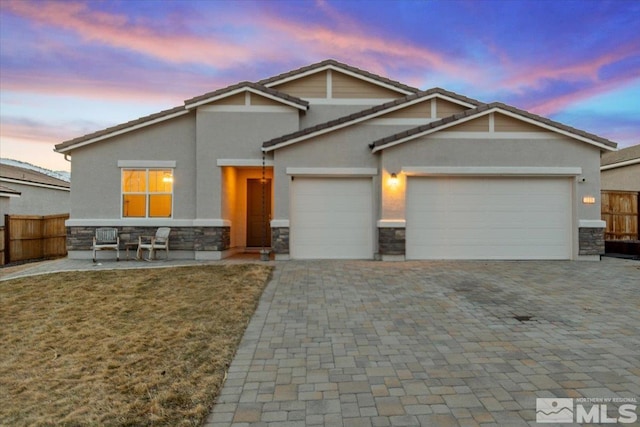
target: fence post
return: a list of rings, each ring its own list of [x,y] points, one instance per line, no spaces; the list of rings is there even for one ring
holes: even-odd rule
[[[5,214],[5,220],[4,224],[5,224],[4,242],[5,246],[4,251],[4,265],[9,264],[11,260],[10,255],[10,229],[11,231],[10,222],[10,216],[9,214]]]

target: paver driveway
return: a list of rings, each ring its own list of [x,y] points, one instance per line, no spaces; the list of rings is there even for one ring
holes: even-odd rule
[[[630,403],[640,398],[640,262],[606,259],[599,263],[583,262],[415,262],[393,263],[357,261],[319,261],[278,263],[273,277],[248,328],[207,426],[250,425],[296,426],[311,425],[348,426],[441,426],[536,425],[536,397],[618,398]],[[608,417],[617,417],[620,402],[608,405]],[[593,402],[584,402],[587,410]]]

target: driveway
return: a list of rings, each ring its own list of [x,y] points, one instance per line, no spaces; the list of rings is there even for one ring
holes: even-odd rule
[[[606,417],[628,422],[637,412],[637,401],[640,397],[640,262],[606,258],[601,262],[444,262],[293,261],[277,263],[275,273],[246,332],[215,407],[205,426],[238,426],[445,426],[536,425],[536,398],[575,398],[568,413],[606,403]]]

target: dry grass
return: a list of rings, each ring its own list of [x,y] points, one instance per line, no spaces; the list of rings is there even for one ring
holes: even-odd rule
[[[228,265],[153,269],[62,273],[0,282],[0,424],[16,426],[29,425],[76,425],[161,426],[200,425],[210,411],[226,371],[271,272],[269,267],[258,265]]]

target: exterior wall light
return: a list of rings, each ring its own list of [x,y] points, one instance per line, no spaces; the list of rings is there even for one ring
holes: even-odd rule
[[[389,184],[392,186],[396,186],[398,183],[398,178],[396,173],[391,173],[389,180]]]
[[[588,195],[589,196],[583,196],[582,200],[583,204],[595,204],[596,199],[594,198],[596,197],[592,196]]]

